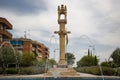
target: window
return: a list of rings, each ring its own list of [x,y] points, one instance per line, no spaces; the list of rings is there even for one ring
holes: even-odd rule
[[[0,37],[0,41],[4,40],[3,39],[1,34]]]
[[[6,30],[6,26],[3,26],[3,30]]]
[[[0,29],[3,30],[3,26],[1,25],[0,24]]]

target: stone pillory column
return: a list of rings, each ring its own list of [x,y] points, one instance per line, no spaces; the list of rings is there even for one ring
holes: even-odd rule
[[[53,33],[57,33],[59,36],[59,41],[60,47],[59,45],[60,51],[60,56],[59,65],[67,65],[67,62],[65,58],[65,52],[66,54],[65,49],[65,45],[66,47],[65,42],[65,37],[68,35],[66,34],[71,32],[70,31],[66,31],[65,28],[65,24],[67,24],[67,10],[66,6],[62,5],[60,6],[58,6],[58,21],[59,27],[60,25],[59,31],[56,31]]]
[[[67,34],[71,32],[70,31],[66,31],[65,28],[65,24],[67,24],[67,16],[66,18],[67,14],[67,10],[66,6],[62,5],[60,6],[58,6],[58,23],[60,27],[59,26],[59,31],[57,31],[53,32],[59,35],[59,46],[60,50],[59,48],[60,53],[59,51],[60,57],[59,62],[57,66],[58,67],[54,67],[50,69],[49,69],[45,76],[49,77],[53,76],[54,77],[71,77],[71,76],[75,77],[79,77],[80,75],[80,74],[76,72],[73,68],[67,65],[67,62],[65,56],[66,51],[65,53],[66,50],[65,49],[68,42],[67,39]],[[55,76],[56,75],[58,76]]]

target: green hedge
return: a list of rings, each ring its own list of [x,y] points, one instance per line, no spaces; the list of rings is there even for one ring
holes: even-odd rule
[[[20,73],[18,74],[25,74],[29,75],[34,74],[41,74],[45,72],[45,69],[41,67],[24,67],[20,69]]]
[[[116,76],[120,76],[120,69],[115,69],[115,74]]]
[[[0,74],[4,73],[3,72],[3,69],[0,67]]]
[[[100,75],[100,69],[95,66],[91,67],[86,67],[74,68],[79,72],[88,73],[96,75]]]
[[[120,76],[120,69],[117,70],[118,76]]]
[[[41,67],[33,66],[31,67],[23,67],[18,69],[14,68],[6,68],[6,70],[2,70],[4,69],[0,68],[0,74],[20,74],[24,75],[24,74],[28,75],[35,74],[41,74],[45,72],[45,67]]]
[[[8,68],[3,72],[6,74],[18,74],[19,70],[15,68]]]
[[[100,67],[98,66],[93,66],[89,67],[84,67],[74,68],[79,72],[80,72],[92,74],[97,75],[101,75]],[[103,76],[104,75],[109,75],[107,76],[115,75],[115,70],[109,67],[102,67]]]
[[[103,75],[107,75],[112,76],[110,75],[115,75],[115,70],[113,68],[107,67],[102,67]]]

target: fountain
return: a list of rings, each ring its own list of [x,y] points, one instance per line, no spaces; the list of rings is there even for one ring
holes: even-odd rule
[[[102,78],[104,80],[104,77],[101,65],[99,63],[99,66]]]
[[[80,73],[76,72],[71,66],[68,66],[65,58],[65,52],[66,54],[65,50],[66,52],[65,48],[68,42],[67,41],[66,39],[66,45],[65,42],[65,38],[67,38],[67,34],[71,32],[65,30],[65,24],[67,24],[67,10],[66,6],[62,5],[60,6],[62,7],[58,6],[58,24],[60,25],[60,29],[59,31],[55,31],[55,33],[59,35],[59,39],[60,47],[59,52],[60,50],[60,57],[58,65],[56,65],[52,68],[47,71],[48,72],[41,76],[39,75],[27,75],[23,76],[25,75],[21,76],[22,75],[15,76],[17,75],[13,76],[15,75],[11,76],[0,76],[0,80],[120,80],[120,78],[119,77],[115,77],[111,78],[112,77],[106,77],[102,75],[102,77],[95,76],[91,77],[88,76],[84,77],[86,76],[81,76]],[[47,61],[49,60],[46,60],[45,72],[46,72],[47,66]],[[101,67],[101,65],[100,68],[101,72],[103,75]],[[62,18],[60,18],[61,16],[62,14]]]
[[[89,47],[93,47],[93,53],[95,56],[95,46],[91,40],[87,35],[81,35],[80,38],[84,37],[93,45],[89,45]],[[102,78],[102,80],[104,80],[104,77],[102,68],[100,64],[98,64],[98,68],[99,67]]]

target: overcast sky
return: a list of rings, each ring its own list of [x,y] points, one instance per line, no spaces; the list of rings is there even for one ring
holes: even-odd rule
[[[58,35],[53,32],[59,30],[59,26],[57,22],[57,6],[63,4],[67,6],[67,23],[66,27],[68,31],[71,31],[71,34],[69,34],[69,43],[67,47],[67,52],[72,52],[76,57],[76,61],[78,61],[83,55],[87,55],[86,53],[88,48],[92,49],[94,48],[89,46],[94,46],[95,49],[94,54],[98,56],[99,56],[100,61],[105,61],[105,59],[109,59],[108,58],[112,52],[114,50],[118,47],[120,47],[120,0],[0,0],[0,17],[3,17],[7,19],[13,26],[13,30],[11,31],[13,35],[14,38],[23,37],[24,37],[24,31],[28,32],[27,33],[27,37],[40,42],[43,43],[50,48],[50,58],[54,58],[55,57],[56,60],[58,60],[59,52],[57,49],[54,56],[54,50],[55,49],[59,48],[58,43]],[[55,37],[52,36],[54,35]]]

